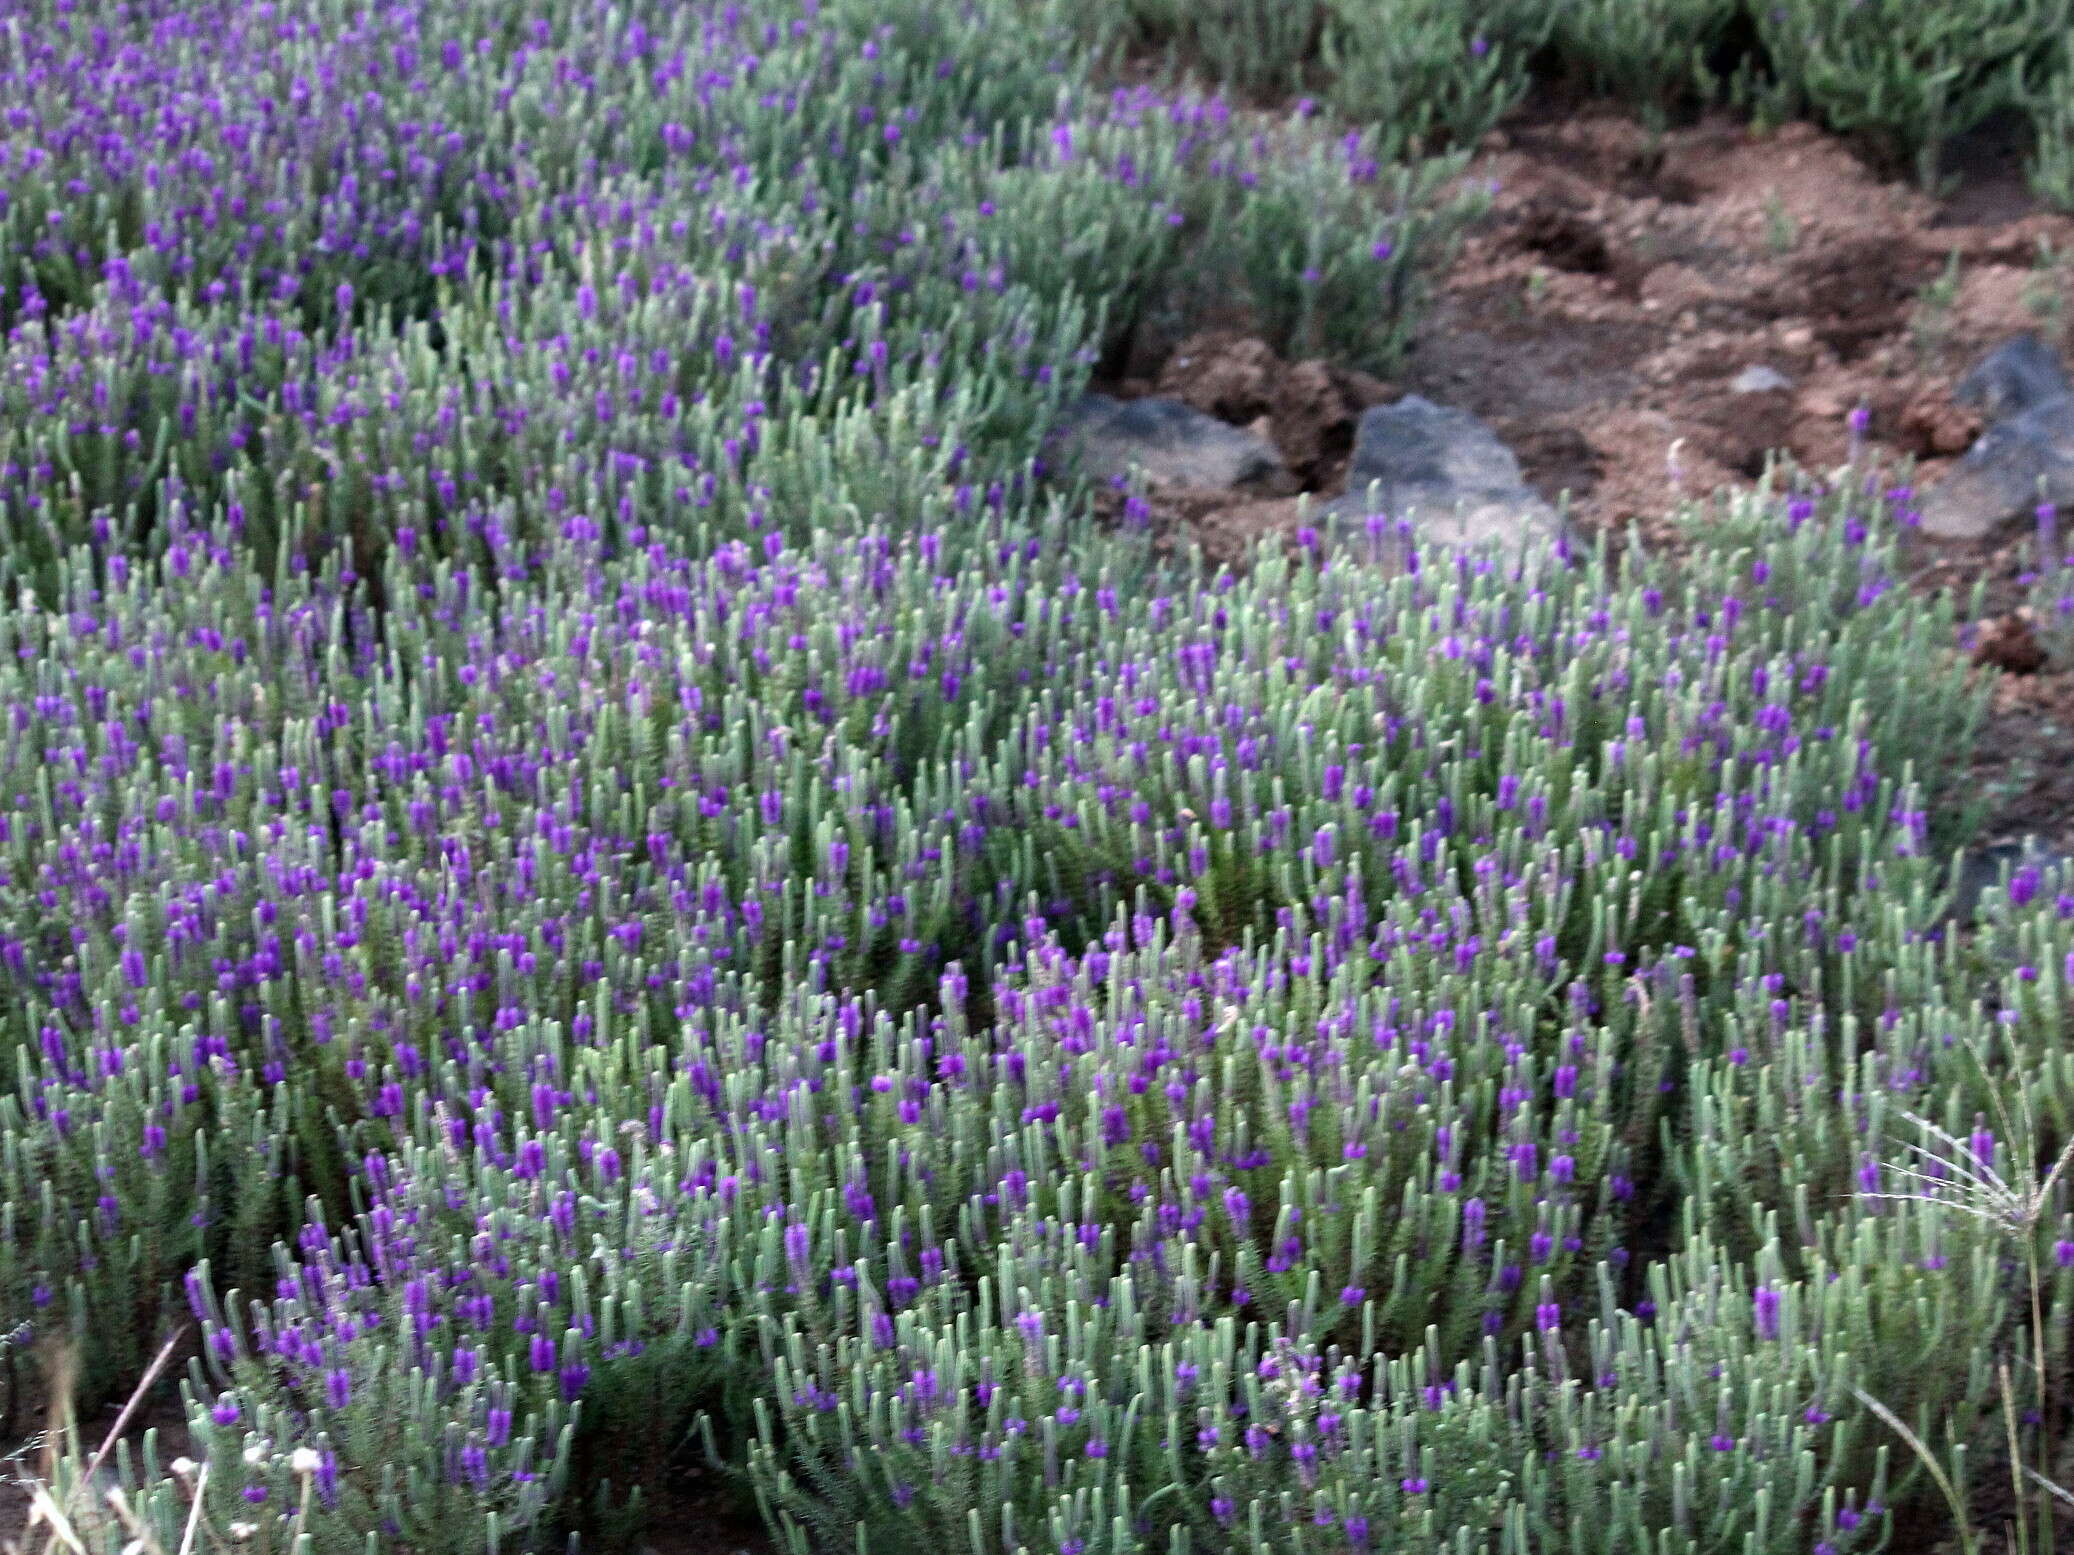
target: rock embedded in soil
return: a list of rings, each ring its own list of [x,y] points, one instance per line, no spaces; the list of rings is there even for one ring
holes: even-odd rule
[[[1794,384],[1791,378],[1764,364],[1754,364],[1745,368],[1731,384],[1732,391],[1739,395],[1792,389]]]
[[[1394,404],[1371,407],[1359,421],[1345,494],[1319,509],[1317,521],[1352,540],[1371,514],[1410,522],[1418,542],[1468,546],[1500,543],[1509,559],[1553,554],[1554,543],[1566,533],[1560,513],[1524,483],[1518,460],[1487,426],[1470,413],[1410,394]]]
[[[1123,401],[1101,393],[1088,393],[1068,407],[1059,420],[1057,435],[1066,451],[1077,454],[1086,472],[1099,479],[1113,479],[1137,469],[1158,485],[1196,489],[1253,488],[1267,492],[1288,481],[1287,471],[1273,445],[1257,434],[1227,424],[1177,400],[1160,396]]]
[[[1926,493],[1921,507],[1921,531],[1938,539],[1975,540],[1987,538],[2014,521],[2028,519],[2042,500],[2066,507],[2074,503],[2074,393],[2055,354],[2036,335],[2026,333],[1998,347],[1966,374],[1953,394],[1953,400],[1990,418],[1990,424],[1939,484]]]
[[[2005,841],[1972,850],[1963,858],[1953,896],[1940,921],[1969,926],[1977,921],[1986,892],[1995,886],[2005,890],[2018,872],[2028,870],[2044,873],[2059,867],[2063,884],[2069,878],[2064,867],[2074,860],[2032,837],[2021,841]]]
[[[2034,332],[2026,332],[1996,348],[1970,369],[1952,393],[1956,403],[1979,411],[1990,423],[2019,415],[2035,406],[2068,397],[2074,390],[2054,351]]]

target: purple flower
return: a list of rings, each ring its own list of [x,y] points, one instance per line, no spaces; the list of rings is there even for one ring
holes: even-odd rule
[[[1473,1251],[1483,1244],[1485,1233],[1486,1206],[1480,1197],[1473,1197],[1464,1203],[1462,1211],[1463,1234],[1462,1238],[1464,1251]]]
[[[1754,1293],[1753,1302],[1756,1331],[1760,1340],[1773,1341],[1779,1339],[1781,1295],[1777,1290],[1764,1286]]]

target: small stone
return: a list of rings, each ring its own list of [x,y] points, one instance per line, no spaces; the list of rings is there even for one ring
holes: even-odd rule
[[[2034,333],[2028,331],[1995,348],[1966,374],[1952,395],[1959,405],[1975,409],[1991,422],[1941,482],[1926,492],[1921,507],[1921,531],[1938,539],[1983,540],[2014,521],[2027,519],[2041,501],[2074,506],[2074,393],[2054,352]]]
[[[1318,521],[1351,541],[1366,531],[1365,519],[1376,514],[1410,523],[1417,542],[1472,546],[1501,543],[1510,554],[1546,559],[1566,529],[1559,513],[1524,483],[1518,460],[1483,422],[1459,408],[1439,406],[1414,394],[1392,404],[1370,408],[1359,420],[1345,494],[1321,507]]]
[[[1767,365],[1757,364],[1746,367],[1730,385],[1735,393],[1744,394],[1790,389],[1794,386],[1793,380]]]
[[[2074,505],[2074,397],[2038,403],[2015,417],[1990,425],[1940,483],[1926,493],[1921,509],[1921,531],[1939,539],[1982,539],[2015,522],[2029,519],[2040,501],[2051,501],[2064,508]]]
[[[2074,390],[2054,352],[2035,332],[2026,332],[2002,344],[1976,364],[1959,383],[1952,396],[1958,404],[1978,410],[1986,421],[1995,422],[2019,415],[2036,406],[2068,397]]]
[[[1054,432],[1069,455],[1077,454],[1087,474],[1106,480],[1141,469],[1148,480],[1165,486],[1220,489],[1274,484],[1288,475],[1272,445],[1254,433],[1232,426],[1176,400],[1156,396],[1124,402],[1103,394],[1089,393],[1065,409]]]
[[[2029,867],[2044,871],[2060,869],[2063,882],[2073,879],[2064,871],[2069,857],[2038,842],[2034,837],[2019,841],[2006,841],[1971,850],[1963,857],[1951,900],[1939,921],[1968,926],[1978,919],[1982,900],[1989,887],[2006,887],[2009,876],[2019,869]]]

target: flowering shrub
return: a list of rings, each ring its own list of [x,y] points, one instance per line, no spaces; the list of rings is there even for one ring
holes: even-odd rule
[[[1051,1551],[1542,1549],[1588,1527],[1604,1549],[1871,1550],[1923,1487],[1863,1398],[1925,1435],[1986,1440],[1998,1361],[2060,1362],[2074,1244],[2059,1197],[2006,1226],[1907,1193],[1892,1125],[1919,1116],[1994,1163],[2004,1095],[2063,1120],[2074,884],[2020,872],[1963,944],[1937,927],[1951,861],[1977,816],[1963,777],[1984,694],[1892,572],[1907,488],[1802,479],[1713,513],[1684,566],[1601,550],[1531,569],[1416,546],[1388,514],[1220,573],[1086,524],[1083,488],[1048,480],[1035,455],[1095,357],[1189,276],[1232,273],[1279,337],[1388,363],[1476,198],[1440,195],[1461,160],[1400,164],[1392,132],[1258,134],[1213,96],[1099,89],[1063,12],[1001,0],[351,9],[324,0],[79,9],[43,0],[0,52],[0,584],[0,1332],[89,1401],[120,1395],[182,1324],[192,1458],[121,1455],[125,1515],[76,1525],[94,1553],[207,1537],[285,1549],[491,1552],[602,1538],[695,1446],[736,1474],[789,1547]],[[2010,1240],[2051,1276],[2031,1300]]]

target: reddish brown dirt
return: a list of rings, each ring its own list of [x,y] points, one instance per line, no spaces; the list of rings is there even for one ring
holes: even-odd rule
[[[1803,123],[1760,134],[1723,110],[1667,132],[1653,155],[1644,129],[1609,109],[1540,92],[1484,141],[1468,176],[1499,181],[1495,203],[1443,277],[1407,362],[1388,385],[1317,362],[1283,364],[1232,310],[1205,310],[1217,326],[1178,342],[1142,341],[1120,380],[1096,385],[1124,396],[1163,392],[1272,437],[1305,492],[1337,494],[1359,411],[1410,392],[1479,415],[1519,458],[1529,484],[1568,508],[1583,536],[1636,529],[1650,549],[1676,550],[1681,534],[1667,515],[1720,489],[1753,490],[1770,449],[1823,473],[1849,458],[1848,413],[1862,403],[1872,415],[1864,445],[1888,468],[1913,455],[1918,489],[1930,488],[1980,430],[1979,416],[1952,403],[1955,382],[1980,355],[2022,330],[2038,330],[2074,371],[2074,219],[2039,210],[2023,183],[2020,144],[2000,125],[1955,144],[1946,164],[1961,182],[1942,202],[1873,172],[1843,140]],[[2074,720],[2074,664],[2048,661],[2015,610],[2023,597],[2017,539],[1969,545],[1908,536],[1901,555],[1913,587],[1966,600],[1977,579],[1989,584],[1981,657],[2003,667],[1977,773],[1998,795],[1985,841],[2029,833],[2074,846],[2074,766],[2063,755]],[[1262,535],[1295,530],[1295,499],[1186,491],[1151,494],[1154,526],[1169,544],[1192,538],[1215,560],[1240,563]],[[1783,373],[1792,387],[1739,393],[1732,383],[1752,365]],[[1941,286],[1952,253],[1959,254],[1956,287]]]

